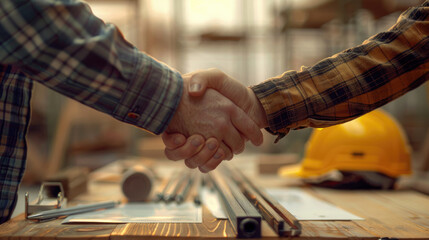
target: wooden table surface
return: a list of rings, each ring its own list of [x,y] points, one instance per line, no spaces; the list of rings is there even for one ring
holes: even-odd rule
[[[302,228],[302,236],[292,239],[378,239],[384,237],[395,239],[429,239],[429,196],[410,190],[380,191],[376,190],[360,191],[349,191],[307,187],[302,186],[304,190],[316,197],[333,204],[365,219],[353,221],[300,221]],[[149,224],[134,223],[126,224],[61,224],[62,219],[40,223],[25,220],[24,215],[20,215],[0,226],[0,239],[116,239],[120,240],[145,239],[221,239],[236,238],[230,223],[226,220],[218,220],[212,216],[208,209],[203,206],[203,224],[178,224],[171,223]],[[119,186],[116,181],[109,182],[91,181],[89,185],[89,192],[72,201],[81,203],[110,200],[118,200],[123,199]],[[284,186],[286,180],[273,177],[259,177],[261,185],[267,185]],[[263,221],[262,230],[263,239],[280,239],[271,229],[267,223]]]

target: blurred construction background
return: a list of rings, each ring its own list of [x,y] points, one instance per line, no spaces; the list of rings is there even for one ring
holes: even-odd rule
[[[288,70],[298,70],[303,66],[312,65],[324,58],[350,47],[356,46],[369,37],[392,26],[396,21],[401,12],[412,6],[420,4],[421,0],[209,0],[88,0],[94,13],[106,22],[112,23],[119,27],[127,39],[143,51],[184,73],[196,70],[215,67],[220,69],[247,85],[255,84]],[[44,177],[70,166],[83,166],[91,170],[127,156],[139,156],[163,158],[163,146],[159,136],[154,136],[128,125],[122,123],[63,97],[37,84],[34,92],[32,120],[28,139],[29,149],[27,170],[23,184],[39,183]],[[413,157],[417,159],[428,151],[429,112],[428,89],[426,85],[383,107],[383,108],[395,116],[404,128],[414,151]],[[311,128],[292,132],[285,139],[274,145],[274,137],[266,134],[263,146],[257,148],[249,145],[245,151],[272,154],[294,153],[298,159],[302,156]],[[420,167],[424,165],[419,159],[414,167]]]

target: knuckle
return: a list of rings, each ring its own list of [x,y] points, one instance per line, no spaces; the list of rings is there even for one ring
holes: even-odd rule
[[[218,143],[216,139],[212,138],[208,140],[207,140],[206,144],[205,151],[207,151],[207,154],[212,153],[217,150],[218,146]]]
[[[236,137],[229,142],[231,149],[234,154],[238,154],[243,148],[244,150],[245,144],[245,143],[244,139],[240,137],[240,138],[236,136]]]
[[[238,154],[243,152],[245,148],[245,145],[243,144],[241,144],[237,149],[235,152],[235,154]]]
[[[229,126],[229,125],[225,119],[223,118],[218,118],[215,123],[216,125],[216,129],[222,133],[224,133],[228,130]]]
[[[164,155],[170,160],[175,161],[179,160],[178,159],[175,154],[171,153],[171,151],[166,149],[164,151]]]
[[[208,164],[206,164],[204,165],[199,168],[202,172],[206,173],[211,171],[215,169],[216,167],[216,165]]]
[[[201,157],[197,156],[195,156],[186,160],[190,161],[195,167],[201,166],[203,161],[201,161]]]
[[[187,167],[193,169],[195,169],[197,167],[193,161],[192,159],[186,159],[184,162]]]

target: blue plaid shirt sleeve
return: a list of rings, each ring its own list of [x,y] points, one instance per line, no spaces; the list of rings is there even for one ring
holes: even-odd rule
[[[1,44],[0,55],[1,63],[17,66],[20,70],[28,74],[34,79],[51,88],[84,104],[111,115],[119,120],[130,123],[159,135],[165,129],[179,102],[183,85],[180,74],[163,64],[140,52],[123,38],[119,30],[111,24],[107,24],[93,15],[87,4],[80,1],[70,0],[57,1],[53,0],[36,1],[24,0],[6,0],[1,2],[0,16],[1,20],[0,37]]]
[[[37,81],[48,87],[95,109],[108,114],[121,121],[132,124],[155,134],[160,134],[165,130],[181,99],[183,81],[179,73],[138,50],[124,39],[119,30],[111,24],[107,24],[93,15],[87,4],[77,0],[0,0],[0,7],[0,98],[1,130],[0,155],[0,224],[10,217],[16,201],[16,193],[25,167],[26,151],[25,136],[29,118],[32,81]]]

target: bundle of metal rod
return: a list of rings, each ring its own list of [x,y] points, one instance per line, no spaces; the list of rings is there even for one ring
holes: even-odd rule
[[[233,226],[238,238],[257,238],[261,237],[261,216],[252,204],[248,201],[234,181],[227,176],[222,174],[218,171],[213,171],[209,173],[210,179],[217,190],[221,198],[223,206],[227,213],[229,220]]]
[[[191,172],[188,172],[185,177],[182,184],[180,189],[177,193],[175,197],[175,201],[178,203],[182,203],[186,198],[187,197],[190,190],[194,181],[194,176],[196,175]]]
[[[195,176],[195,180],[194,180],[196,188],[194,192],[193,200],[196,205],[201,205],[202,203],[201,195],[202,189],[204,182],[203,176],[200,172],[196,172]]]
[[[165,197],[168,193],[169,189],[171,189],[176,182],[176,178],[179,176],[179,172],[175,171],[172,175],[168,180],[168,181],[165,185],[155,196],[155,197],[154,201],[156,202],[164,200],[164,195]]]
[[[239,170],[235,167],[227,167],[224,165],[219,169],[225,173],[223,174],[231,176],[235,183],[240,186],[241,190],[244,194],[253,204],[259,211],[264,218],[274,230],[281,236],[299,236],[301,233],[301,226],[296,218],[288,211],[276,200],[269,195],[266,191],[258,187],[253,183]]]
[[[176,172],[171,177],[161,191],[156,194],[154,201],[163,201],[169,203],[174,201],[179,204],[183,202],[187,197],[194,181],[192,172],[186,169],[185,170]]]

